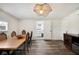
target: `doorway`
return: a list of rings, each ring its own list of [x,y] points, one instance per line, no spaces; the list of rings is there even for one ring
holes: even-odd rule
[[[41,21],[36,21],[35,33],[36,39],[51,40],[52,38],[52,24],[51,20],[39,20]]]

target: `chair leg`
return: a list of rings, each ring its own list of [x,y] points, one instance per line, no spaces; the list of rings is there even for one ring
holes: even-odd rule
[[[0,56],[2,53],[2,51],[0,51]]]
[[[27,44],[27,50],[29,54],[29,44]]]
[[[9,52],[11,51],[7,51],[8,56],[10,53]]]
[[[30,42],[30,48],[32,46],[32,42]]]
[[[4,52],[6,52],[9,56],[9,51],[0,51],[0,55]]]

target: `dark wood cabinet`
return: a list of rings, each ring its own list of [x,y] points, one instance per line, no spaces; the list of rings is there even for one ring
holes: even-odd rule
[[[64,44],[69,49],[75,52],[77,51],[77,54],[79,54],[79,35],[75,34],[64,33]],[[78,51],[77,50],[78,50]]]
[[[72,37],[69,35],[68,34],[64,34],[64,44],[68,49],[72,49]]]

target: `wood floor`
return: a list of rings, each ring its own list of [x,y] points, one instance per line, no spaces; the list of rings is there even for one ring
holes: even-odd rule
[[[34,40],[33,42],[32,40],[32,45],[30,50],[28,54],[26,50],[26,55],[74,55],[76,54],[66,48],[63,43],[63,41],[59,40],[47,41],[49,40]],[[18,54],[22,55],[22,51],[21,53],[16,53],[16,55],[20,55]]]

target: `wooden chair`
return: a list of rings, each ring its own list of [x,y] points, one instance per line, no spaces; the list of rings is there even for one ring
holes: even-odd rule
[[[32,38],[33,32],[31,30],[31,33],[27,32],[27,49],[29,53],[29,48],[31,48],[32,42]]]
[[[29,51],[29,35],[30,35],[28,31],[26,37],[26,44],[28,53]]]
[[[14,30],[11,34],[11,38],[12,37],[16,36],[16,32]]]
[[[16,36],[16,32],[14,31],[12,31],[11,36],[11,37],[15,37]],[[9,51],[9,54],[14,54],[12,53],[16,52],[16,49],[15,51]]]
[[[29,32],[27,32],[27,40],[29,40],[29,36],[30,36]]]
[[[31,31],[29,38],[29,45],[31,48],[32,42],[33,31]]]
[[[24,29],[22,32],[22,35],[26,35],[26,31]]]
[[[7,35],[3,32],[1,34],[0,32],[0,37],[2,40],[6,40],[7,39]]]
[[[26,40],[24,44],[20,47],[18,48],[16,52],[19,51],[23,51],[24,46],[27,50],[28,53],[29,51],[28,47],[29,48],[28,42],[29,40],[29,32],[27,32],[27,35],[24,30],[22,33],[24,36],[26,34]]]
[[[0,40],[7,40],[7,33],[6,35],[3,31],[1,34],[0,32]],[[5,51],[4,50],[0,51],[0,54],[4,53],[2,52],[7,52],[8,55],[9,53],[9,51]]]

